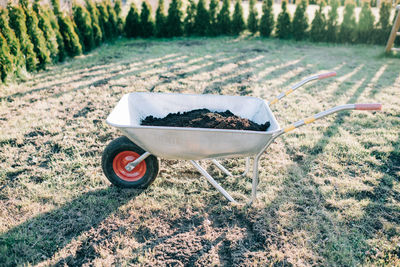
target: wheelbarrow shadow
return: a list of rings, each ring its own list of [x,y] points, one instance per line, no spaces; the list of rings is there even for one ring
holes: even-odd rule
[[[15,227],[0,235],[0,265],[5,266],[35,264],[52,257],[56,252],[64,247],[73,239],[77,237],[82,233],[92,228],[96,228],[101,222],[117,210],[121,206],[134,199],[144,191],[142,190],[123,190],[113,187],[91,191],[83,194],[61,207],[37,216]]]

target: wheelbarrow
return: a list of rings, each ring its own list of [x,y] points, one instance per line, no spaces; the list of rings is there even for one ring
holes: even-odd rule
[[[279,95],[268,103],[259,98],[243,96],[206,95],[137,92],[124,95],[108,117],[106,122],[120,130],[125,135],[110,142],[102,156],[102,168],[105,175],[111,183],[119,187],[128,188],[146,188],[153,182],[158,173],[158,157],[168,159],[189,160],[198,171],[221,193],[230,201],[236,203],[229,193],[217,183],[211,175],[199,164],[198,160],[210,160],[218,168],[227,175],[232,176],[231,172],[224,167],[217,159],[225,158],[242,157],[246,158],[246,171],[241,175],[246,176],[250,167],[250,157],[254,157],[253,163],[252,186],[251,196],[248,203],[251,204],[256,198],[259,175],[259,160],[263,153],[276,138],[297,128],[334,113],[345,110],[381,110],[381,104],[348,104],[337,106],[295,123],[285,128],[281,128],[270,108],[274,104],[303,85],[311,81],[336,76],[336,71],[312,76],[294,85],[287,91]],[[147,126],[141,126],[141,120],[150,115],[161,119],[171,113],[184,112],[204,108],[214,112],[221,112],[229,110],[236,115],[253,121],[259,124],[270,122],[270,127],[265,131],[232,130],[218,129]]]

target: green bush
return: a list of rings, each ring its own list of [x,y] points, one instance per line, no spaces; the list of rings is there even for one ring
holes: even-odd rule
[[[355,10],[355,6],[354,2],[350,1],[345,5],[345,6],[342,25],[341,23],[340,28],[340,29],[338,37],[340,43],[354,43],[356,36],[356,25]]]
[[[188,3],[186,11],[186,15],[184,21],[184,31],[187,36],[190,36],[194,34],[195,21],[196,13],[196,4],[194,0],[188,0]]]
[[[339,4],[338,0],[331,0],[330,3],[330,9],[328,13],[327,23],[326,28],[326,35],[325,40],[328,42],[337,42],[338,36],[338,8]]]
[[[269,37],[271,34],[274,28],[274,19],[273,10],[272,8],[273,4],[272,0],[263,0],[262,9],[262,15],[259,28],[260,28],[260,35],[265,37]]]
[[[287,39],[291,37],[291,23],[290,16],[287,10],[287,4],[286,0],[282,0],[282,2],[281,6],[282,10],[279,14],[278,16],[276,28],[276,36],[281,39]]]
[[[60,32],[58,23],[57,18],[51,8],[50,8],[43,10],[46,12],[49,19],[49,21],[54,32],[55,32],[58,49],[58,51],[57,58],[54,60],[60,61],[60,62],[64,60],[66,56],[66,54],[63,37],[62,36]]]
[[[26,24],[27,32],[34,46],[34,50],[36,54],[38,61],[37,69],[45,69],[47,65],[51,62],[50,52],[46,44],[46,40],[43,33],[38,26],[39,22],[35,12],[28,6],[27,0],[19,0],[24,10],[26,18]]]
[[[0,8],[0,33],[2,34],[6,41],[10,50],[10,53],[12,57],[13,61],[14,70],[18,70],[24,63],[24,56],[22,52],[21,53],[21,49],[19,41],[14,32],[9,25],[8,19],[9,21],[8,13],[6,9]]]
[[[104,41],[108,41],[112,39],[114,34],[112,25],[109,22],[109,14],[107,8],[107,6],[105,2],[97,2],[96,6],[99,13],[99,17],[98,15],[99,21],[99,25],[102,30],[103,40]]]
[[[134,2],[132,2],[130,8],[129,12],[126,18],[124,28],[124,32],[126,36],[131,38],[134,37],[138,37],[140,33],[140,24],[138,11],[136,6]]]
[[[11,6],[10,3],[7,7],[9,14],[9,22],[11,27],[14,31],[16,36],[19,40],[21,46],[21,50],[25,57],[25,64],[27,71],[31,72],[35,70],[38,63],[38,61],[36,57],[36,53],[34,51],[34,47],[27,33],[27,30],[25,22],[25,14],[23,10],[20,6]]]
[[[209,26],[208,30],[207,35],[211,36],[215,36],[218,35],[218,24],[217,17],[219,5],[219,1],[217,0],[211,0],[209,4]]]
[[[0,78],[2,82],[4,82],[9,74],[13,71],[13,58],[11,54],[10,55],[10,50],[6,40],[0,32]]]
[[[114,9],[117,19],[117,25],[116,25],[118,37],[119,36],[122,34],[123,30],[123,21],[121,16],[122,8],[122,1],[120,0],[115,0],[114,5]]]
[[[390,23],[391,5],[391,1],[387,0],[381,0],[381,3],[379,13],[379,17],[378,26],[383,29],[391,29],[392,27]]]
[[[183,16],[182,9],[182,4],[181,0],[172,0],[169,6],[167,20],[167,37],[171,37],[182,36],[184,28],[183,29],[183,24],[182,20]]]
[[[357,42],[360,43],[365,43],[369,44],[374,42],[373,36],[374,34],[374,26],[375,18],[371,10],[370,5],[369,3],[365,1],[362,6],[361,12],[359,16],[359,20],[357,26]]]
[[[324,5],[325,5],[324,1],[321,1],[319,7],[320,8],[315,11],[315,14],[313,20],[311,24],[310,37],[311,41],[316,42],[320,42],[325,41],[326,31],[326,18],[323,12]]]
[[[203,0],[199,0],[197,6],[197,10],[195,18],[194,33],[199,36],[205,36],[209,32],[210,22],[209,13],[205,5],[205,1]]]
[[[144,0],[142,3],[141,13],[140,15],[141,35],[142,37],[147,38],[154,35],[154,22],[151,15],[151,8],[149,4],[146,0]]]
[[[88,11],[90,14],[92,23],[93,35],[94,41],[96,46],[99,46],[103,40],[103,33],[99,23],[99,12],[96,6],[93,2],[92,0],[86,0],[86,7]],[[123,24],[122,27],[123,29]]]
[[[386,44],[390,34],[392,26],[391,26],[390,22],[391,6],[391,2],[388,1],[390,0],[382,0],[380,5],[379,14],[379,20],[376,26],[375,35],[374,33],[375,38],[374,42],[377,44],[385,45]]]
[[[156,37],[165,37],[167,36],[167,32],[166,23],[167,18],[165,13],[164,0],[159,0],[158,3],[158,7],[156,11],[155,22],[155,33]]]
[[[94,36],[93,31],[91,18],[89,12],[82,6],[75,3],[73,7],[73,15],[75,23],[77,27],[77,32],[84,52],[87,52],[93,49],[95,46]]]
[[[243,9],[241,0],[236,0],[234,11],[232,18],[232,33],[236,35],[240,34],[246,27],[243,15]]]
[[[114,3],[114,10],[116,15],[119,16],[121,15],[122,9],[122,1],[120,0],[115,0]]]
[[[62,37],[64,41],[64,45],[66,54],[71,57],[79,55],[82,53],[82,47],[80,43],[79,38],[76,32],[75,31],[74,26],[70,18],[62,13],[61,12],[59,6],[59,0],[52,0],[53,7],[55,15],[56,15],[60,33],[61,33]]]
[[[258,14],[257,10],[255,6],[256,2],[256,0],[250,0],[249,5],[249,13],[247,23],[249,31],[254,34],[258,31],[258,27],[259,23],[258,18]]]
[[[53,9],[54,14],[57,15],[63,12],[61,10],[60,8],[60,5],[59,0],[51,0],[51,2]]]
[[[119,36],[118,29],[118,23],[117,16],[113,7],[110,1],[108,0],[106,0],[105,3],[108,15],[108,20],[107,22],[111,31],[110,36],[111,39],[114,39]]]
[[[300,2],[297,6],[294,15],[292,23],[292,32],[293,36],[296,41],[302,40],[307,38],[308,20],[306,12],[307,6],[307,0],[300,0]]]
[[[71,57],[73,57],[82,54],[82,47],[80,43],[79,38],[76,32],[75,31],[73,24],[70,18],[62,14],[58,14],[58,23],[62,37],[63,37],[65,50],[67,55]]]
[[[56,34],[54,30],[51,25],[49,15],[47,11],[50,8],[39,4],[39,0],[35,0],[34,4],[33,5],[33,9],[35,12],[39,22],[38,25],[41,31],[43,32],[48,50],[49,50],[52,61],[55,62],[58,60],[58,47]]]
[[[230,0],[223,0],[223,4],[221,9],[217,17],[218,33],[223,35],[227,35],[231,34],[232,30],[231,24],[230,9]]]

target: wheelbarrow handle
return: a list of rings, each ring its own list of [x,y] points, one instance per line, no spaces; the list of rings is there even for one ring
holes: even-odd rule
[[[337,106],[333,108],[321,112],[303,120],[300,120],[287,127],[282,129],[279,133],[279,135],[285,133],[289,132],[304,125],[314,122],[316,120],[337,112],[345,110],[381,110],[383,106],[379,103],[374,103],[372,104],[349,104]]]
[[[288,90],[285,92],[280,93],[280,94],[268,103],[269,105],[270,106],[278,102],[279,100],[295,91],[298,88],[309,82],[313,81],[314,80],[319,80],[327,78],[336,76],[337,73],[334,71],[330,72],[317,75],[311,76],[305,79],[294,85]]]
[[[381,110],[382,106],[380,103],[374,103],[372,104],[355,104],[355,109],[358,110]]]

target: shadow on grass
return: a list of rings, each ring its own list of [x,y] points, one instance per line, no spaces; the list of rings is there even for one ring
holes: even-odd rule
[[[387,53],[383,52],[379,55],[379,58],[389,58],[400,59],[400,53],[398,52],[391,52]]]
[[[35,101],[41,100],[45,100],[49,98],[57,98],[61,96],[69,93],[78,91],[91,86],[96,86],[108,84],[110,81],[114,81],[132,76],[137,76],[147,71],[152,70],[156,67],[165,67],[169,64],[176,64],[180,62],[187,60],[187,56],[183,54],[182,55],[173,57],[164,57],[159,59],[151,58],[152,63],[145,65],[144,61],[140,64],[136,65],[138,62],[132,64],[135,70],[127,71],[126,73],[126,69],[120,71],[116,70],[109,72],[110,76],[104,78],[104,73],[97,74],[93,75],[86,75],[84,79],[78,78],[69,82],[69,83],[82,82],[92,80],[88,83],[83,84],[71,89],[66,90],[49,95],[37,98],[37,96],[29,100],[30,102]],[[14,97],[20,97],[37,92],[41,91],[52,90],[58,86],[62,85],[64,83],[53,84],[53,85],[41,88],[34,89],[23,93],[17,93],[13,95],[0,98],[0,100],[11,99]],[[168,69],[166,72],[158,74],[161,78],[165,74],[169,74],[172,72]],[[224,58],[224,54],[218,57],[219,59]],[[207,59],[202,59],[203,62],[207,61]],[[197,64],[202,61],[200,61],[195,63]],[[96,78],[95,80],[91,79]]]
[[[59,250],[69,243],[72,239],[76,238],[82,233],[94,227],[96,227],[105,219],[117,210],[120,206],[137,197],[143,190],[121,190],[111,186],[110,188],[89,192],[82,195],[61,207],[28,220],[21,224],[0,235],[0,265],[4,266],[23,265],[34,265],[48,258],[50,258]]]
[[[141,68],[144,63],[140,61],[136,61],[132,63],[126,65],[125,69],[121,70],[112,70],[116,67],[106,67],[99,70],[104,71],[97,74],[90,74],[91,71],[83,72],[87,74],[74,79],[67,82],[67,83],[69,84],[86,82],[95,78],[101,78],[90,82],[68,91],[56,94],[57,97],[69,92],[73,91],[77,91],[84,88],[89,87],[92,85],[100,84],[103,82],[107,82],[110,80],[119,79],[130,75],[137,74],[152,69],[154,64],[162,64],[166,61],[171,61],[171,57],[165,57],[160,59],[154,60],[155,58],[149,59],[153,61],[149,67]],[[24,97],[24,96],[43,91],[53,90],[58,87],[63,86],[66,82],[62,82],[58,82],[59,80],[67,77],[67,75],[65,75],[56,80],[53,80],[57,82],[51,84],[51,85],[39,88],[32,89],[24,92],[18,92],[4,97],[0,97],[0,101],[7,100],[11,100],[14,98]],[[137,70],[122,74],[121,73],[131,66],[131,65]],[[43,97],[41,98],[33,98],[29,101],[36,100],[34,101],[45,99],[48,97]],[[173,60],[177,62],[184,60],[184,59],[177,58]],[[108,74],[114,74],[107,78],[103,77]],[[122,63],[121,66],[125,66]]]
[[[329,143],[329,138],[338,134],[341,126],[351,112],[341,112],[330,126],[325,131],[322,138],[308,151],[308,156],[301,158],[301,165],[295,164],[288,166],[289,170],[300,169],[301,173],[293,172],[285,182],[286,187],[281,191],[268,207],[260,212],[256,217],[257,232],[267,241],[265,245],[283,247],[287,241],[275,234],[282,231],[284,237],[285,231],[289,233],[306,231],[306,237],[312,237],[312,240],[308,240],[309,247],[317,257],[324,260],[311,263],[321,265],[334,263],[340,266],[352,266],[366,262],[367,254],[371,248],[367,241],[383,229],[382,220],[391,221],[398,225],[400,221],[400,209],[394,205],[388,203],[388,196],[393,193],[393,177],[385,173],[371,192],[361,198],[369,198],[369,203],[364,210],[364,215],[359,219],[347,221],[339,218],[336,214],[337,209],[327,202],[320,189],[320,185],[314,182],[312,178],[308,178],[308,174],[312,169],[313,163],[324,150]],[[288,225],[281,229],[280,220],[277,212],[282,204],[290,202],[290,210],[291,218]],[[373,77],[364,77],[361,84],[355,90],[352,96],[347,103],[355,103],[365,90]],[[351,85],[344,83],[342,88],[336,89],[342,92],[347,91],[345,87],[350,87]],[[343,197],[350,199],[356,196],[348,195]],[[308,229],[313,229],[313,232],[307,232]],[[394,146],[393,151],[397,150]]]

